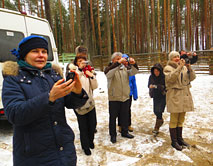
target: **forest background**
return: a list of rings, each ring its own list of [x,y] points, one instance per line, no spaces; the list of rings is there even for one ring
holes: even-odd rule
[[[74,53],[75,47],[81,45],[88,47],[90,56],[99,55],[111,55],[113,52],[118,51],[129,54],[164,52],[168,53],[172,50],[186,50],[190,51],[199,50],[209,50],[213,45],[213,0],[61,0],[0,0],[0,7],[13,10],[25,12],[32,15],[44,18],[48,20],[53,31],[59,53]]]

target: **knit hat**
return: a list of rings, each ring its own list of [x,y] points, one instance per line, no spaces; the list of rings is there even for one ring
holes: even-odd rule
[[[130,57],[126,54],[122,54],[122,58],[128,58]]]
[[[114,52],[111,57],[111,61],[112,60],[116,57],[118,56],[122,57],[122,53],[120,52]]]
[[[47,50],[48,53],[48,43],[46,39],[44,37],[35,35],[31,35],[31,36],[26,37],[23,39],[21,41],[18,46],[18,48],[16,51],[15,47],[12,51],[11,49],[12,54],[16,56],[18,60],[24,60],[25,56],[33,49],[39,48],[43,48]]]
[[[177,56],[180,57],[180,56],[179,52],[175,51],[171,51],[168,56],[169,60],[171,60],[175,57]]]

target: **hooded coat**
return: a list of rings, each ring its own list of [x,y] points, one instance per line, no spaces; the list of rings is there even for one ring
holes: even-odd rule
[[[151,69],[151,74],[149,78],[148,87],[148,89],[151,84],[154,85],[158,86],[157,87],[153,89],[149,89],[149,90],[153,90],[153,96],[151,97],[156,98],[161,98],[165,97],[165,77],[164,75],[162,66],[158,63],[156,63]],[[160,71],[160,75],[157,77],[155,76],[154,71],[155,68],[159,70]]]
[[[194,106],[191,93],[190,90],[191,86],[190,82],[194,80],[196,78],[194,70],[188,70],[186,66],[181,67],[176,63],[172,61],[168,61],[167,65],[164,69],[166,87],[167,91],[166,95],[167,111],[171,113],[179,113],[192,111],[194,110]]]
[[[63,77],[58,73],[62,73],[59,67],[57,66],[41,70],[25,67],[19,68],[16,62],[4,62],[3,72],[4,78],[2,95],[5,112],[9,122],[13,124],[14,129],[13,142],[13,160],[14,166],[76,166],[76,153],[74,143],[74,133],[67,123],[65,115],[65,106],[68,108],[77,108],[84,105],[88,97],[83,89],[81,95],[74,94],[72,92],[66,96],[58,99],[53,103],[49,102],[49,93],[55,82],[56,82]]]

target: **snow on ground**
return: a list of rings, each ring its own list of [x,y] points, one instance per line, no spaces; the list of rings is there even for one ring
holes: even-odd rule
[[[106,78],[103,72],[97,72],[97,78],[99,85],[98,89],[94,91],[94,97],[96,102],[97,122],[97,131],[94,142],[95,146],[91,156],[86,156],[81,148],[79,135],[78,124],[75,115],[72,110],[66,110],[67,119],[69,124],[75,132],[75,142],[78,159],[78,166],[139,166],[143,165],[152,166],[183,165],[189,166],[194,165],[200,165],[204,166],[213,165],[213,94],[213,76],[202,74],[204,75],[197,75],[197,78],[193,81],[191,90],[193,97],[195,108],[195,112],[187,113],[183,133],[185,140],[192,145],[191,148],[185,149],[182,151],[176,151],[171,146],[168,123],[169,125],[169,113],[165,111],[164,115],[165,124],[161,127],[159,136],[155,138],[152,134],[152,130],[155,122],[155,117],[152,110],[152,100],[149,96],[147,86],[149,74],[137,74],[136,78],[138,89],[139,99],[132,102],[132,125],[134,129],[132,134],[136,137],[133,139],[127,139],[122,137],[118,131],[116,144],[111,144],[108,128],[109,115],[108,111],[107,82]],[[12,166],[12,129],[4,129],[0,128],[0,166]]]

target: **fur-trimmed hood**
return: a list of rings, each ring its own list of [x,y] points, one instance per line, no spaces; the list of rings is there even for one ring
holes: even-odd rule
[[[19,71],[19,64],[18,66],[17,62],[11,61],[7,61],[3,63],[3,65],[2,72],[3,76],[17,76]],[[59,73],[60,76],[63,77],[63,72],[60,66],[56,64],[52,64],[52,69],[56,71],[55,72]]]

